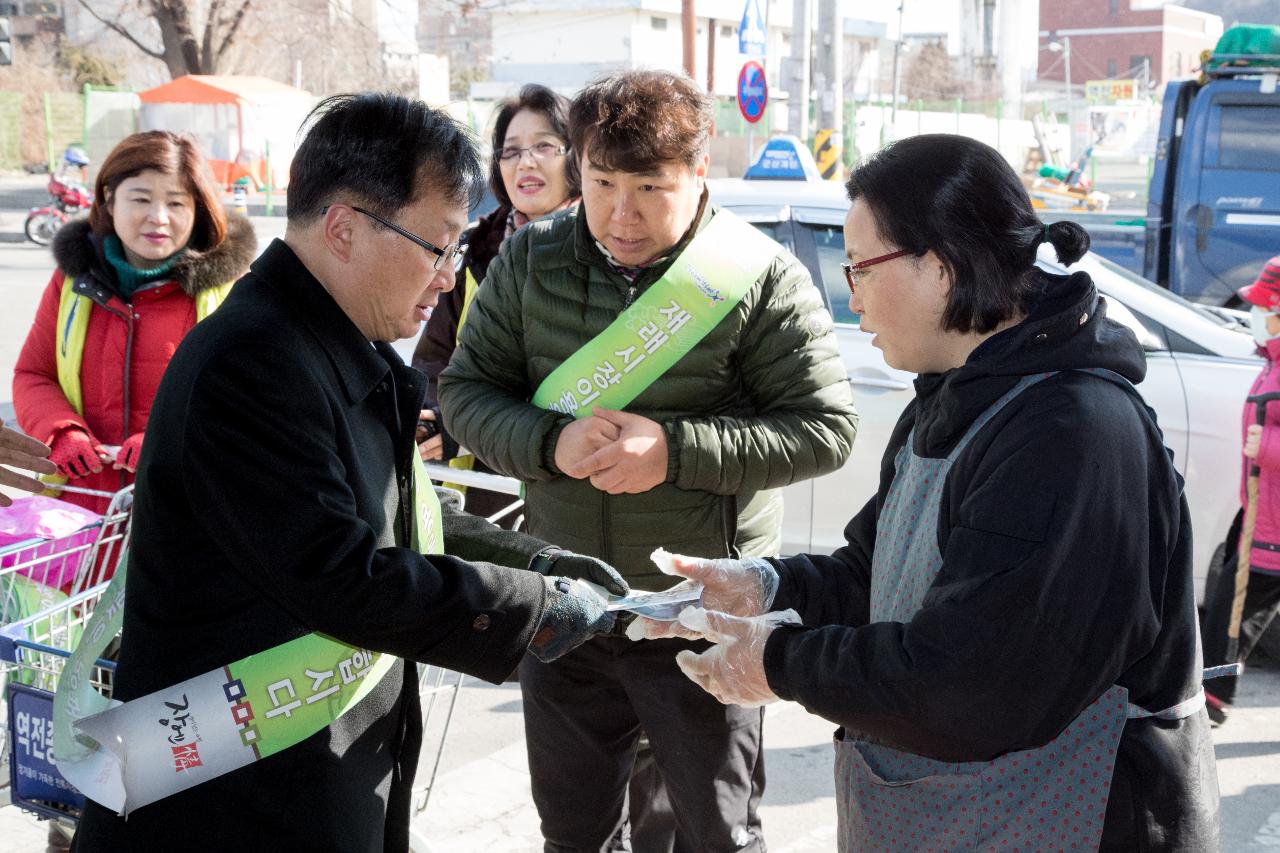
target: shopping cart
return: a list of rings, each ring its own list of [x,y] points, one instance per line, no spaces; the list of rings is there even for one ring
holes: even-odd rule
[[[4,700],[0,707],[0,805],[13,804],[42,817],[73,825],[83,806],[83,797],[58,773],[52,741],[52,700],[65,660],[75,648],[127,544],[132,506],[132,486],[110,495],[112,501],[101,521],[85,530],[54,539],[35,539],[0,547],[0,683]],[[90,681],[109,696],[114,663],[99,660]]]

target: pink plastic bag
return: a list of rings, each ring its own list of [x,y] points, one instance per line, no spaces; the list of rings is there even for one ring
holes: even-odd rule
[[[66,502],[45,496],[31,496],[15,499],[10,507],[0,509],[0,574],[16,573],[53,588],[68,587],[74,579],[84,557],[97,535],[102,516]],[[15,543],[29,542],[26,547],[14,547]]]

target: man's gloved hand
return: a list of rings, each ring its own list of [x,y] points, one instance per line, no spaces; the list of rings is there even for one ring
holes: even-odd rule
[[[144,433],[140,432],[132,435],[122,444],[117,454],[113,469],[122,469],[132,473],[136,473],[142,447]]]
[[[779,575],[771,563],[759,558],[738,560],[726,558],[708,559],[671,555],[669,565],[663,565],[656,554],[654,559],[664,573],[680,576],[703,584],[701,603],[706,609],[740,617],[753,617],[769,611],[779,586]],[[628,627],[627,636],[634,640],[676,637],[696,640],[700,635],[676,621],[659,621],[639,617]]]
[[[109,462],[111,458],[103,446],[85,430],[77,426],[63,428],[54,436],[50,444],[51,450],[49,459],[57,466],[59,474],[70,479],[85,477],[89,474],[102,472],[105,461]]]
[[[723,703],[749,707],[757,707],[779,700],[768,684],[763,662],[765,646],[773,631],[780,625],[801,623],[795,611],[773,612],[746,618],[695,608],[689,608],[681,612],[679,622],[697,635],[718,644],[700,654],[685,649],[676,655],[677,664],[684,674]]]
[[[612,630],[615,616],[607,611],[605,598],[582,581],[561,577],[546,577],[546,605],[541,622],[527,649],[542,662],[550,662],[569,652],[591,637]]]
[[[533,556],[529,569],[545,576],[557,575],[589,581],[603,587],[615,595],[624,596],[631,592],[628,584],[615,569],[602,561],[593,557],[565,550],[553,546],[544,549]]]

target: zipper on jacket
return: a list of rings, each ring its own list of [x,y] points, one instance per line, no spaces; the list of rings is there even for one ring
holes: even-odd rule
[[[635,283],[631,282],[628,287],[627,293],[624,305],[624,308],[629,308],[633,303],[636,297],[637,289]]]
[[[613,566],[613,556],[610,552],[609,521],[608,493],[600,490],[601,502],[601,526],[600,559]]]

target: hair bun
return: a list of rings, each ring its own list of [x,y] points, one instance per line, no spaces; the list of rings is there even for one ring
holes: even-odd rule
[[[1045,240],[1053,246],[1060,262],[1065,265],[1069,266],[1079,260],[1088,250],[1090,246],[1090,236],[1083,227],[1077,223],[1070,221],[1058,221],[1045,226]]]

